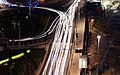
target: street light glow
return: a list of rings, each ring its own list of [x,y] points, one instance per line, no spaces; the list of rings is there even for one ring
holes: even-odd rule
[[[99,35],[96,37],[99,39],[102,37]]]
[[[99,35],[97,36],[98,42],[98,63],[100,63],[99,61],[100,57],[99,59],[99,53],[100,41],[101,36]],[[99,66],[97,64],[97,75],[99,75],[99,69],[98,71]]]
[[[97,36],[98,42],[98,53],[99,51],[100,40],[101,36],[99,35]]]

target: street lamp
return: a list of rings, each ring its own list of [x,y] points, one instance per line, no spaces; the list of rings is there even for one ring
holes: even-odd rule
[[[19,35],[18,39],[19,37],[19,49],[21,44],[20,38],[21,40],[21,30],[20,23],[20,19],[18,23],[19,29],[19,33],[18,31]]]
[[[97,36],[98,42],[97,41],[98,45],[98,59],[97,70],[97,75],[99,75],[99,64],[98,66],[99,62],[99,52],[100,40],[101,36],[99,35]]]
[[[99,35],[97,36],[98,42],[98,52],[99,54],[99,50],[100,40],[101,36]]]

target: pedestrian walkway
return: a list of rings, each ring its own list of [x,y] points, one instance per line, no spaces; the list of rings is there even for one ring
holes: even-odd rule
[[[70,75],[80,75],[81,68],[80,70],[79,66],[79,58],[80,60],[81,53],[75,53],[75,49],[77,48],[78,48],[82,49],[83,47],[84,31],[85,25],[85,17],[83,17],[79,19],[79,16],[76,21],[76,30],[75,28],[76,32],[77,34],[78,32],[78,37],[77,38],[79,39],[75,39],[75,48],[73,51],[72,66],[71,64],[70,71]]]
[[[80,71],[81,69],[79,67],[79,60],[80,56],[77,52],[76,54],[74,50],[72,62],[70,70],[70,75],[80,75]]]

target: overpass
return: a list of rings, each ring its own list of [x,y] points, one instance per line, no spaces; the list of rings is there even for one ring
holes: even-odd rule
[[[57,20],[56,18],[53,24],[55,24],[50,26],[52,26],[51,29],[48,29],[49,31],[45,33],[43,33],[43,34],[36,37],[31,37],[22,39],[14,40],[8,40],[11,42],[24,42],[28,41],[42,38],[46,36],[46,33],[50,34],[55,28],[55,33],[54,40],[53,40],[49,56],[48,57],[47,62],[46,62],[44,67],[41,73],[43,75],[64,75],[68,74],[68,69],[70,65],[68,65],[72,62],[69,62],[71,57],[72,50],[73,44],[72,45],[73,40],[72,40],[74,35],[73,34],[74,30],[73,26],[74,28],[73,21],[75,16],[75,12],[78,6],[79,0],[75,0],[71,6],[70,6],[66,12],[63,12],[49,8],[41,7],[34,7],[36,8],[43,9],[55,12],[59,14],[59,18]],[[84,27],[84,21],[83,24],[83,28],[80,29],[83,29],[81,37],[83,37]],[[85,44],[83,43],[84,38],[87,38],[85,37],[81,39],[82,42],[80,43]],[[20,5],[20,7],[25,7],[21,5]],[[81,46],[82,48],[82,45]]]

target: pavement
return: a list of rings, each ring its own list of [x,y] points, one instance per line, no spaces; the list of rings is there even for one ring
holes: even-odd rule
[[[79,66],[79,62],[80,56],[83,54],[79,53],[75,53],[75,49],[77,48],[81,48],[82,50],[83,46],[84,33],[85,23],[85,17],[81,17],[81,19],[79,14],[81,13],[78,13],[77,16],[75,24],[76,25],[75,32],[78,33],[78,38],[75,37],[75,46],[73,52],[72,64],[70,70],[70,74],[68,75],[80,75],[81,68],[80,70]]]

